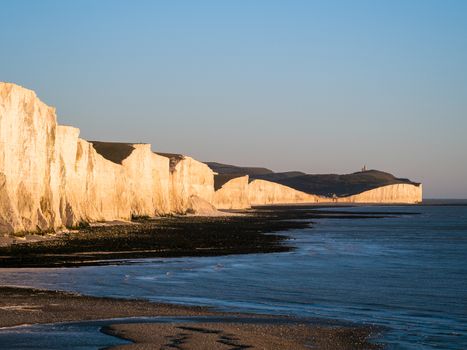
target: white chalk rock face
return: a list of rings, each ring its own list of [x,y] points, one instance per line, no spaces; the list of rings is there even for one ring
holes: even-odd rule
[[[313,203],[318,203],[324,201],[329,201],[329,199],[315,195],[305,193],[283,185],[265,180],[256,179],[250,182],[248,190],[249,194],[249,200],[251,205],[270,205],[274,204]]]
[[[226,174],[227,175],[215,175],[215,190],[213,200],[213,205],[219,209],[243,209],[250,208],[249,189],[249,175],[239,176],[234,176]]]
[[[253,180],[249,186],[249,198],[251,205],[293,204],[296,203],[308,204],[317,203],[339,203],[396,204],[416,204],[422,202],[422,185],[406,184],[396,184],[383,186],[350,196],[333,198],[309,194],[272,182],[261,180]]]
[[[183,214],[188,212],[193,209],[191,203],[193,203],[190,197],[194,196],[207,202],[212,204],[214,192],[214,173],[207,165],[190,157],[178,154],[158,153],[156,154],[165,157],[169,160],[170,176],[169,185],[170,211],[174,213]]]
[[[91,141],[92,146],[102,157],[118,166],[125,189],[121,194],[122,198],[128,201],[128,207],[124,209],[130,211],[132,216],[152,216],[169,213],[170,209],[170,201],[168,188],[169,184],[169,163],[168,159],[153,153],[149,144],[136,144],[109,142]]]
[[[173,212],[179,213],[208,211],[213,200],[214,188],[213,172],[204,164],[186,156],[181,156],[174,163],[172,158],[152,153],[151,145],[86,141],[79,138],[79,128],[57,125],[55,110],[41,102],[34,92],[12,84],[0,82],[0,232],[37,231],[51,230],[65,226],[76,226],[83,222],[127,220],[134,216],[154,216]]]
[[[210,203],[203,199],[193,194],[188,200],[188,208],[185,213],[198,216],[224,216],[229,214],[220,211]]]
[[[216,209],[241,209],[256,205],[335,202],[350,203],[419,203],[422,199],[422,185],[399,184],[380,187],[348,197],[328,198],[302,192],[280,184],[264,180],[254,180],[249,183],[248,176],[217,175],[215,183],[213,171],[205,164],[183,155],[152,152],[150,144],[139,144],[86,141],[79,138],[79,128],[57,125],[55,110],[39,100],[34,92],[13,84],[0,83],[0,232],[37,231],[51,230],[65,226],[70,227],[78,225],[82,222],[128,220],[135,216],[152,216],[170,213],[208,215],[221,215]]]
[[[0,218],[0,230],[5,232],[45,230],[60,225],[60,217],[56,211],[59,199],[54,191],[57,184],[52,177],[53,172],[51,166],[55,159],[56,122],[54,109],[39,101],[33,91],[27,90],[13,84],[0,83],[0,205],[1,209]]]
[[[341,203],[374,203],[413,204],[422,203],[422,184],[417,185],[411,184],[393,184],[372,189],[361,193],[346,197],[337,198],[336,202]]]

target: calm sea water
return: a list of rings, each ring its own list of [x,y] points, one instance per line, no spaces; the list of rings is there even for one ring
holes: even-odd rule
[[[318,219],[313,228],[288,232],[297,250],[287,253],[243,255],[201,258],[147,259],[128,265],[73,268],[69,269],[0,269],[0,284],[18,285],[75,291],[91,295],[149,299],[159,301],[213,306],[230,311],[247,311],[335,319],[385,326],[387,330],[377,340],[386,343],[388,349],[467,349],[467,206],[424,206],[392,207],[369,207],[345,208],[346,211],[371,211],[416,212],[420,215],[400,215],[383,219]]]

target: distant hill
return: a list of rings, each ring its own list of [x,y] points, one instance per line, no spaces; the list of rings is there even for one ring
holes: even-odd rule
[[[255,175],[254,178],[263,179],[275,182],[279,182],[285,180],[298,177],[307,175],[308,174],[302,172],[296,171],[290,171],[288,172],[281,172],[277,173],[263,174]]]
[[[342,175],[332,174],[312,175],[308,174],[294,177],[289,177],[276,180],[274,178],[262,177],[257,177],[267,180],[277,182],[281,184],[307,193],[327,196],[331,196],[335,195],[341,197],[360,193],[375,188],[388,185],[404,183],[419,185],[409,180],[402,178],[397,178],[391,174],[376,170],[365,171]]]
[[[297,171],[284,172],[276,173],[269,169],[253,167],[239,167],[231,165],[210,162],[206,163],[212,170],[222,174],[226,174],[249,175],[251,180],[256,179],[261,179],[281,184],[306,193],[331,197],[335,195],[339,197],[347,196],[356,194],[379,187],[394,184],[407,184],[420,185],[405,178],[398,178],[389,173],[376,170],[368,170],[345,175],[331,174],[307,174]]]
[[[245,175],[249,175],[251,176],[256,175],[273,174],[274,172],[270,169],[258,167],[242,167],[231,165],[224,164],[213,162],[205,162],[212,170],[220,174],[228,174]]]
[[[220,189],[223,185],[233,179],[240,177],[240,175],[238,174],[219,174],[214,177],[214,190],[216,191]]]

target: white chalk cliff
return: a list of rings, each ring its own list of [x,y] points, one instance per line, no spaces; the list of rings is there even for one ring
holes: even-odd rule
[[[416,204],[422,202],[422,184],[392,184],[365,191],[351,196],[337,198],[333,201],[340,203],[371,203],[376,204],[380,203],[401,204]]]
[[[248,191],[250,205],[292,204],[335,203],[346,203],[379,204],[383,203],[392,204],[416,204],[422,202],[422,184],[394,184],[379,187],[356,194],[350,196],[338,197],[333,198],[305,193],[280,184],[268,181],[256,179],[249,184]]]
[[[213,201],[214,206],[219,209],[244,209],[249,208],[252,204],[249,198],[249,179],[248,175],[240,176],[216,175],[215,178],[218,182],[216,190],[214,194]]]
[[[197,212],[192,203],[211,202],[214,192],[212,171],[204,164],[189,157],[183,157],[175,166],[171,166],[170,159],[152,152],[150,145],[89,142],[79,138],[79,128],[57,125],[55,110],[39,100],[34,92],[13,84],[0,82],[0,232],[45,231],[67,226],[76,226],[82,222],[105,221],[121,219],[128,220],[133,216],[152,216],[171,213]]]
[[[46,231],[64,227],[72,227],[84,222],[119,220],[128,220],[135,216],[154,216],[172,213],[193,213],[215,215],[217,209],[241,209],[256,205],[288,203],[357,202],[382,203],[416,203],[421,201],[423,187],[406,184],[399,184],[380,187],[352,196],[332,199],[302,192],[277,183],[256,179],[250,182],[247,176],[233,176],[216,185],[213,172],[207,165],[188,156],[153,152],[149,144],[137,144],[88,141],[79,138],[79,129],[57,124],[55,110],[39,100],[34,92],[14,84],[0,82],[0,233],[8,233],[22,231]]]
[[[249,185],[248,190],[249,200],[252,205],[268,205],[277,204],[308,203],[330,202],[329,199],[299,191],[283,185],[274,182],[258,179],[254,179]]]
[[[214,192],[214,173],[207,165],[190,157],[182,155],[158,153],[169,160],[169,186],[168,186],[170,202],[170,212],[183,213],[195,210],[191,205],[194,196],[208,203],[212,203]]]

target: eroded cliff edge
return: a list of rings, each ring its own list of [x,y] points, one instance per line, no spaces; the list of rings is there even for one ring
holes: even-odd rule
[[[216,209],[243,209],[255,205],[293,203],[358,202],[381,203],[419,203],[422,197],[422,185],[407,181],[390,182],[367,188],[368,182],[362,185],[360,192],[336,197],[308,191],[297,180],[308,179],[307,174],[295,172],[277,174],[265,168],[241,168],[218,164],[218,168],[212,169],[215,163],[205,164],[185,155],[153,152],[149,144],[142,144],[90,141],[79,138],[79,129],[57,124],[55,109],[41,102],[34,92],[14,84],[0,82],[0,233],[47,231],[63,227],[73,227],[85,222],[128,220],[136,216],[154,216],[168,214],[200,213],[207,215],[216,215]]]

